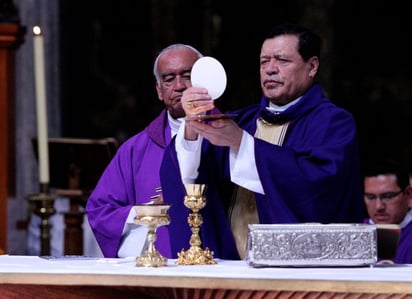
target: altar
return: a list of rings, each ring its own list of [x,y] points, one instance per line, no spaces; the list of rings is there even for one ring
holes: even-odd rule
[[[70,257],[55,259],[47,259],[35,256],[22,256],[0,255],[0,298],[61,298],[137,298],[186,298],[190,299],[203,298],[371,298],[412,298],[412,265],[378,265],[371,267],[282,267],[252,268],[244,261],[217,260],[216,265],[177,265],[175,260],[169,260],[167,267],[136,267],[135,257],[117,259],[82,257]]]

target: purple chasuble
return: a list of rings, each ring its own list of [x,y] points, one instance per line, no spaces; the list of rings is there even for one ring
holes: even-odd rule
[[[255,138],[255,154],[256,164],[265,195],[255,194],[259,216],[261,223],[299,223],[308,222],[331,223],[360,223],[363,219],[363,208],[362,179],[360,173],[358,145],[356,124],[351,114],[331,102],[324,95],[320,84],[314,84],[298,102],[277,116],[280,123],[290,122],[282,146],[275,145]],[[253,135],[255,131],[256,113],[252,120],[243,118],[239,120],[239,124]],[[268,100],[263,96],[259,109],[268,106]]]
[[[151,196],[156,195],[156,188],[161,187],[159,171],[165,147],[171,140],[171,131],[168,123],[166,110],[163,110],[160,115],[149,124],[146,128],[123,143],[119,148],[115,156],[103,173],[87,202],[86,209],[88,219],[97,241],[105,257],[116,257],[120,244],[121,236],[128,214],[135,204],[149,202]],[[160,253],[167,257],[172,257],[167,226],[158,227],[156,246]]]
[[[397,264],[412,264],[412,221],[410,221],[403,229],[402,227],[400,238],[398,245],[396,257],[395,256],[394,262]]]
[[[158,117],[151,122],[144,130],[127,140],[121,145],[116,154],[103,173],[87,202],[86,209],[88,220],[98,243],[105,257],[116,257],[120,246],[122,231],[129,213],[135,204],[150,202],[150,196],[156,195],[156,189],[162,186],[162,192],[165,203],[171,203],[170,213],[171,219],[171,224],[167,226],[162,226],[157,229],[156,247],[161,254],[168,258],[176,258],[181,249],[188,247],[190,238],[180,232],[189,228],[187,221],[188,211],[186,207],[179,209],[179,204],[183,202],[183,191],[178,189],[178,184],[165,191],[161,183],[159,173],[165,148],[171,141],[171,130],[167,118],[166,110],[163,110]],[[167,199],[177,197],[180,201],[175,205]],[[177,179],[181,181],[180,174],[171,179],[171,184]],[[209,247],[215,248],[213,237]],[[219,114],[220,110],[214,109],[212,113]],[[215,257],[222,257],[217,250]],[[170,173],[169,169],[165,168],[166,173]]]

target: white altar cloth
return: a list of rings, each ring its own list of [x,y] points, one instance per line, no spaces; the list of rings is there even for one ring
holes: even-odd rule
[[[0,281],[9,274],[100,274],[141,276],[183,277],[245,279],[311,280],[357,281],[392,282],[412,282],[412,265],[380,265],[372,267],[354,267],[336,268],[324,267],[320,268],[306,267],[285,267],[255,268],[249,267],[245,261],[232,261],[216,259],[217,265],[177,265],[174,259],[168,261],[168,266],[156,268],[146,267],[136,267],[135,257],[114,259],[103,258],[77,259],[55,259],[49,260],[36,256],[24,256],[0,255]]]

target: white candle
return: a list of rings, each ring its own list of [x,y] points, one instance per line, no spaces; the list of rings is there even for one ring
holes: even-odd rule
[[[34,67],[36,99],[37,132],[38,137],[38,154],[39,176],[39,180],[40,184],[49,184],[49,164],[48,141],[47,113],[46,98],[45,78],[44,55],[44,50],[43,39],[40,27],[34,25],[33,30],[34,35],[33,39],[34,55]]]

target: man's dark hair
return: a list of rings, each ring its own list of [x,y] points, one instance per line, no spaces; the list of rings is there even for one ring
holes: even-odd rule
[[[285,23],[272,27],[271,30],[265,36],[264,40],[273,38],[278,36],[285,35],[293,35],[297,36],[299,40],[298,47],[298,51],[299,53],[305,61],[314,56],[317,56],[320,60],[320,56],[322,43],[321,37],[316,34],[307,28],[298,24],[290,23]]]
[[[363,168],[363,177],[372,177],[380,175],[384,175],[393,174],[396,176],[398,185],[403,191],[409,184],[409,174],[408,169],[405,164],[403,164],[396,160],[392,158],[385,158],[379,159],[377,158],[367,162],[367,164]]]

